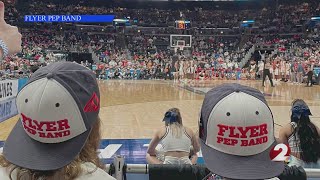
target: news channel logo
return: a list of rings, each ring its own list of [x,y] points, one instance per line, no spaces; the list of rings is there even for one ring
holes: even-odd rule
[[[277,162],[288,162],[290,158],[291,151],[289,146],[290,145],[281,143],[279,144],[278,144],[270,150],[270,160]]]

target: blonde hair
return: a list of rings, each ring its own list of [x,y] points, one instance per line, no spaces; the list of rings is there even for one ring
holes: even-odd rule
[[[73,180],[83,173],[81,166],[84,162],[90,162],[94,164],[97,168],[88,173],[94,173],[98,168],[105,169],[105,167],[100,161],[97,150],[99,147],[101,136],[100,128],[101,124],[100,118],[98,117],[92,128],[91,132],[88,138],[86,143],[81,151],[77,157],[69,164],[57,170],[47,171],[40,171],[23,168],[13,164],[6,160],[3,154],[0,155],[0,166],[5,167],[9,172],[9,177],[11,180],[15,179],[20,180],[40,180],[38,179],[53,180],[59,179],[68,180]],[[17,177],[13,177],[15,173]]]
[[[170,128],[171,132],[174,137],[179,138],[181,137],[184,130],[183,123],[182,124],[182,119],[180,111],[178,108],[172,108],[167,111],[168,113],[169,111],[173,112],[177,114],[177,121],[175,122],[171,122],[173,123],[166,122],[166,126],[168,126]]]

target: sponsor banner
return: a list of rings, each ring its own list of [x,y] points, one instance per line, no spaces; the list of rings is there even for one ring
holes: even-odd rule
[[[8,99],[4,101],[1,101],[0,104],[0,122],[4,121],[18,114],[16,103],[16,98],[14,97],[9,99]]]
[[[18,80],[18,92],[20,92],[20,91],[24,86],[27,82],[28,80],[28,78],[22,78]]]
[[[2,104],[2,101],[9,99],[16,96],[18,92],[18,81],[17,79],[15,80],[4,80],[0,81],[0,101]]]

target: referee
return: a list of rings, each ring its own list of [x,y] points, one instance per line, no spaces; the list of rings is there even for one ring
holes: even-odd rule
[[[307,85],[306,86],[308,87],[312,87],[313,83],[312,80],[313,74],[313,70],[311,66],[309,66],[308,68],[307,77],[308,75],[307,81]],[[309,85],[310,82],[310,86]]]
[[[267,75],[268,77],[268,78],[270,81],[272,87],[274,87],[272,79],[270,72],[270,68],[272,67],[270,61],[271,60],[266,60],[265,65],[264,63],[263,78],[262,86],[265,87],[264,83],[266,78]]]

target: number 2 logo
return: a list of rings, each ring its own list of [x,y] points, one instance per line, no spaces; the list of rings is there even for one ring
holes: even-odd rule
[[[271,148],[270,155],[270,160],[278,162],[282,162],[287,160],[290,156],[291,151],[289,146],[285,144],[277,144],[272,150]]]

